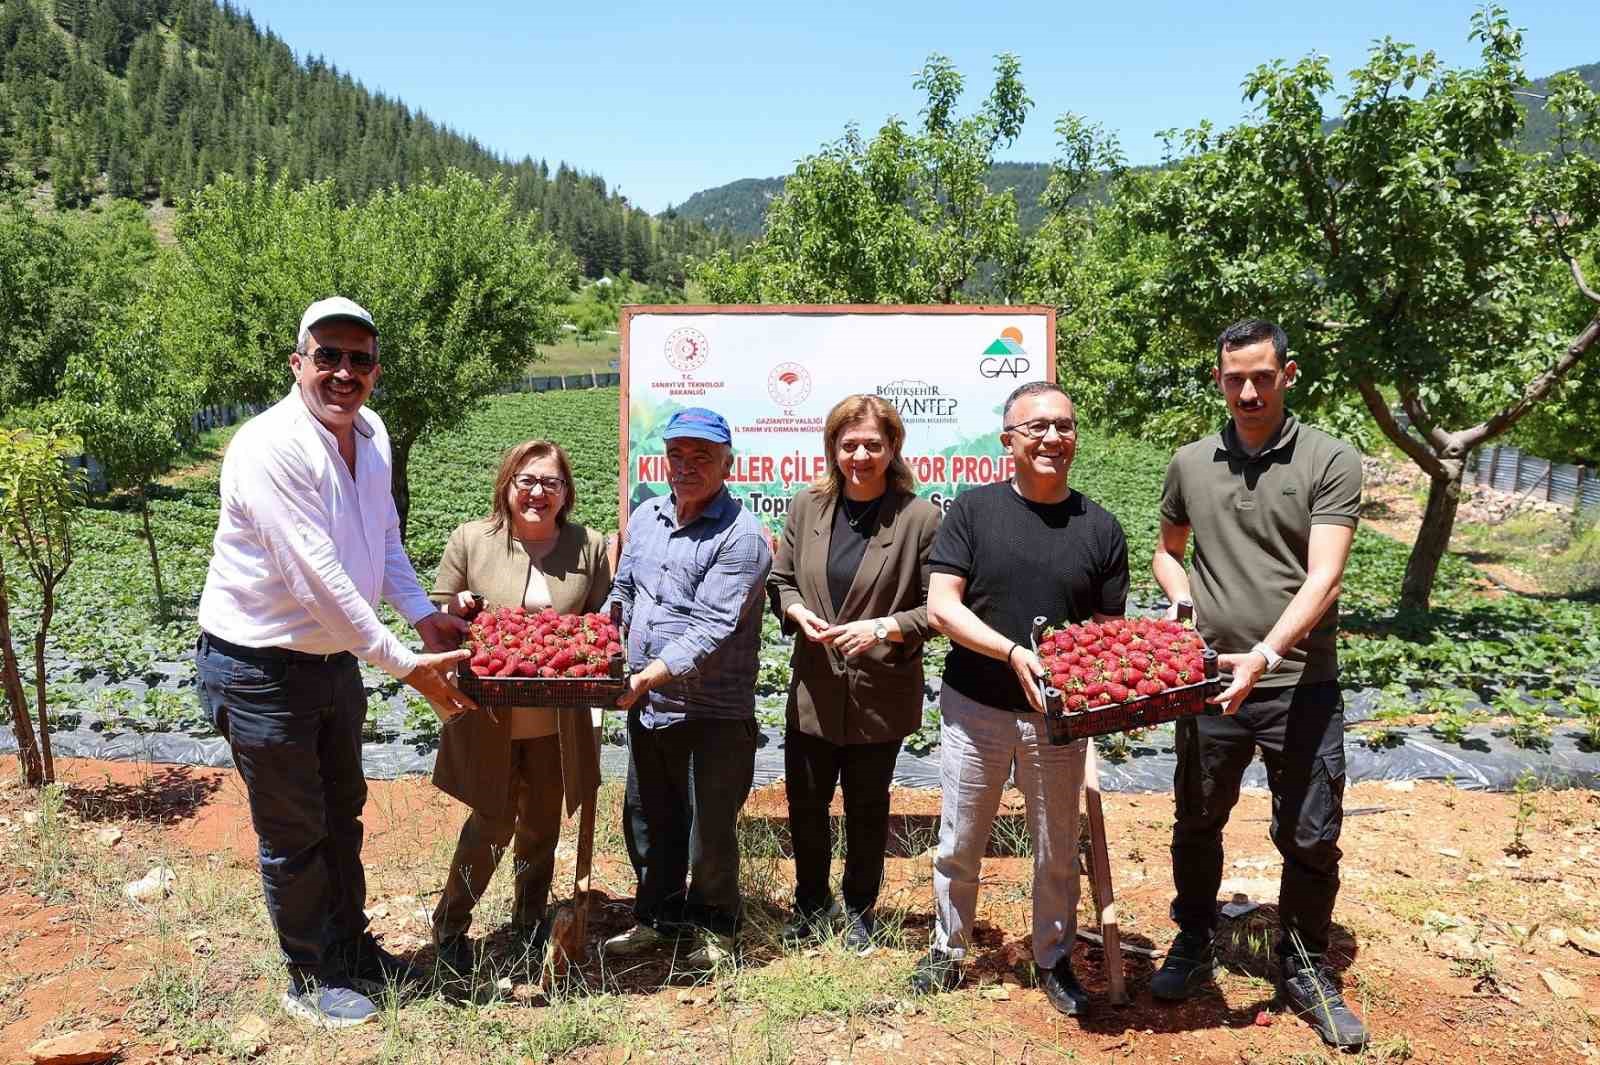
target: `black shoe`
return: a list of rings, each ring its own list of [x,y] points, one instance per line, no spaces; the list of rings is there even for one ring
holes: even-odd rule
[[[961,983],[960,963],[946,952],[933,948],[919,962],[910,979],[913,992],[920,995],[926,995],[941,991],[945,992],[954,991]]]
[[[1278,983],[1279,1001],[1313,1027],[1328,1045],[1344,1049],[1360,1049],[1368,1043],[1368,1033],[1364,1022],[1349,1009],[1343,999],[1341,990],[1325,969],[1318,963],[1306,964],[1297,958],[1284,958]]]
[[[351,985],[370,994],[380,993],[388,987],[403,988],[418,986],[425,982],[423,974],[409,962],[385,951],[371,933],[364,931],[354,939],[344,942],[336,951],[338,960]]]
[[[531,969],[537,969],[543,965],[548,949],[551,922],[547,919],[542,918],[530,924],[514,923],[511,929],[519,964],[524,963]]]
[[[1161,967],[1152,977],[1150,987],[1153,998],[1168,1001],[1180,1001],[1188,999],[1197,989],[1214,981],[1217,969],[1213,942],[1209,935],[1180,931],[1166,955]]]
[[[1073,972],[1069,958],[1062,958],[1053,968],[1045,969],[1036,966],[1039,983],[1053,1006],[1061,1013],[1067,1016],[1080,1016],[1088,1009],[1089,996]]]
[[[436,944],[436,978],[442,982],[447,982],[469,978],[474,974],[476,966],[476,958],[471,942],[465,934],[459,934],[446,939]]]
[[[812,946],[826,938],[841,911],[835,898],[825,908],[796,907],[791,918],[780,931],[781,942],[791,949]]]
[[[841,942],[846,950],[858,956],[864,957],[872,953],[876,948],[874,936],[874,921],[870,913],[847,912]]]

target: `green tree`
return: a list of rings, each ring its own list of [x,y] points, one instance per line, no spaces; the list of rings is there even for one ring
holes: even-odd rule
[[[288,385],[287,359],[300,314],[312,300],[334,293],[346,294],[371,310],[381,331],[382,381],[374,404],[389,428],[393,451],[395,497],[404,529],[409,509],[408,463],[413,447],[423,435],[458,425],[481,399],[537,357],[537,345],[555,340],[558,324],[555,307],[571,286],[571,264],[527,215],[517,215],[503,183],[451,170],[439,182],[383,191],[363,203],[338,207],[330,181],[297,189],[259,177],[249,184],[227,176],[185,202],[176,226],[180,254],[166,296],[162,344],[174,361],[189,368],[209,402],[264,401],[278,397]]]
[[[1516,96],[1525,83],[1521,36],[1498,8],[1474,15],[1472,37],[1481,42],[1481,66],[1446,70],[1434,54],[1385,39],[1355,72],[1338,115],[1325,115],[1321,102],[1335,87],[1325,58],[1262,66],[1245,81],[1246,97],[1257,105],[1254,116],[1220,135],[1204,125],[1183,135],[1186,153],[1170,175],[1149,184],[1129,215],[1145,231],[1164,238],[1166,253],[1156,298],[1191,336],[1212,336],[1229,321],[1253,315],[1275,318],[1288,328],[1311,387],[1298,403],[1304,409],[1358,394],[1374,422],[1430,479],[1429,499],[1401,588],[1401,605],[1425,609],[1452,530],[1468,453],[1511,429],[1550,395],[1600,338],[1599,299],[1579,267],[1600,243],[1600,163],[1577,148],[1600,143],[1600,100],[1575,76],[1553,79],[1545,110],[1556,117],[1557,143],[1551,152],[1525,153],[1514,141],[1525,117]],[[1180,355],[1198,370],[1213,354],[1198,344]],[[1572,328],[1574,290],[1587,302],[1584,324]],[[1395,396],[1411,421],[1408,430],[1390,412]]]
[[[86,452],[100,461],[110,485],[131,489],[139,509],[150,565],[159,617],[164,621],[172,616],[162,578],[158,544],[150,519],[149,488],[179,454],[190,434],[190,418],[197,405],[192,382],[173,364],[159,344],[158,310],[153,300],[145,302],[126,328],[109,330],[93,350],[74,356],[65,375],[62,410],[79,428]]]
[[[71,353],[91,344],[97,314],[84,279],[83,250],[59,220],[41,216],[15,197],[0,201],[0,410],[13,410],[55,397],[61,371]]]
[[[1021,265],[1022,247],[1016,201],[1009,189],[993,192],[984,183],[996,151],[1014,142],[1032,104],[1024,92],[1018,59],[1008,54],[997,58],[994,87],[976,112],[963,118],[955,114],[965,81],[945,56],[932,55],[913,84],[927,97],[919,130],[892,116],[869,143],[851,126],[840,140],[801,161],[768,211],[765,234],[738,257],[722,251],[701,264],[696,275],[713,302],[769,302],[950,303],[988,276],[1002,296]]]
[[[57,588],[73,562],[73,526],[83,499],[82,474],[63,460],[79,451],[79,441],[62,429],[40,431],[0,429],[0,678],[6,694],[25,779],[33,787],[55,781],[49,726],[45,658],[48,633],[54,614]],[[35,738],[13,637],[9,578],[12,559],[34,580],[40,592],[40,611],[32,637],[34,694],[38,733]]]

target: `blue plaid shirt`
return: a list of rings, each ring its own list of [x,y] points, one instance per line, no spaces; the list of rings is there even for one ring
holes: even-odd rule
[[[620,602],[627,627],[629,667],[637,672],[659,657],[674,679],[648,693],[640,708],[640,722],[646,728],[667,727],[688,717],[753,719],[765,585],[773,557],[760,522],[723,488],[698,518],[680,527],[671,496],[654,497],[638,506],[629,519],[626,542],[608,603]]]

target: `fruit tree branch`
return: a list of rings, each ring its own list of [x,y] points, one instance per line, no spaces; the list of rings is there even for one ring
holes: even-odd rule
[[[1571,343],[1563,354],[1550,368],[1530,382],[1522,396],[1499,412],[1480,424],[1454,436],[1468,450],[1508,430],[1552,390],[1569,370],[1579,362],[1600,336],[1600,314],[1597,314]]]
[[[1447,474],[1437,456],[1432,453],[1425,444],[1400,427],[1384,398],[1370,379],[1362,378],[1355,382],[1374,419],[1387,436],[1410,457],[1420,467],[1432,477],[1444,478]]]

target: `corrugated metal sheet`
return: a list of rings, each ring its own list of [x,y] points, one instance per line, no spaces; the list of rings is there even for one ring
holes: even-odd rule
[[[1560,464],[1552,468],[1548,497],[1551,502],[1569,506],[1575,503],[1582,470],[1579,466],[1568,464]]]
[[[1600,509],[1600,476],[1592,470],[1588,470],[1581,484],[1579,495],[1579,506],[1584,509]]]
[[[1495,463],[1492,469],[1492,488],[1503,491],[1515,491],[1518,479],[1518,466],[1521,455],[1518,448],[1507,446],[1498,449]]]
[[[1522,455],[1518,464],[1516,488],[1519,493],[1528,493],[1537,498],[1542,498],[1542,493],[1551,471],[1551,462],[1534,456]]]

